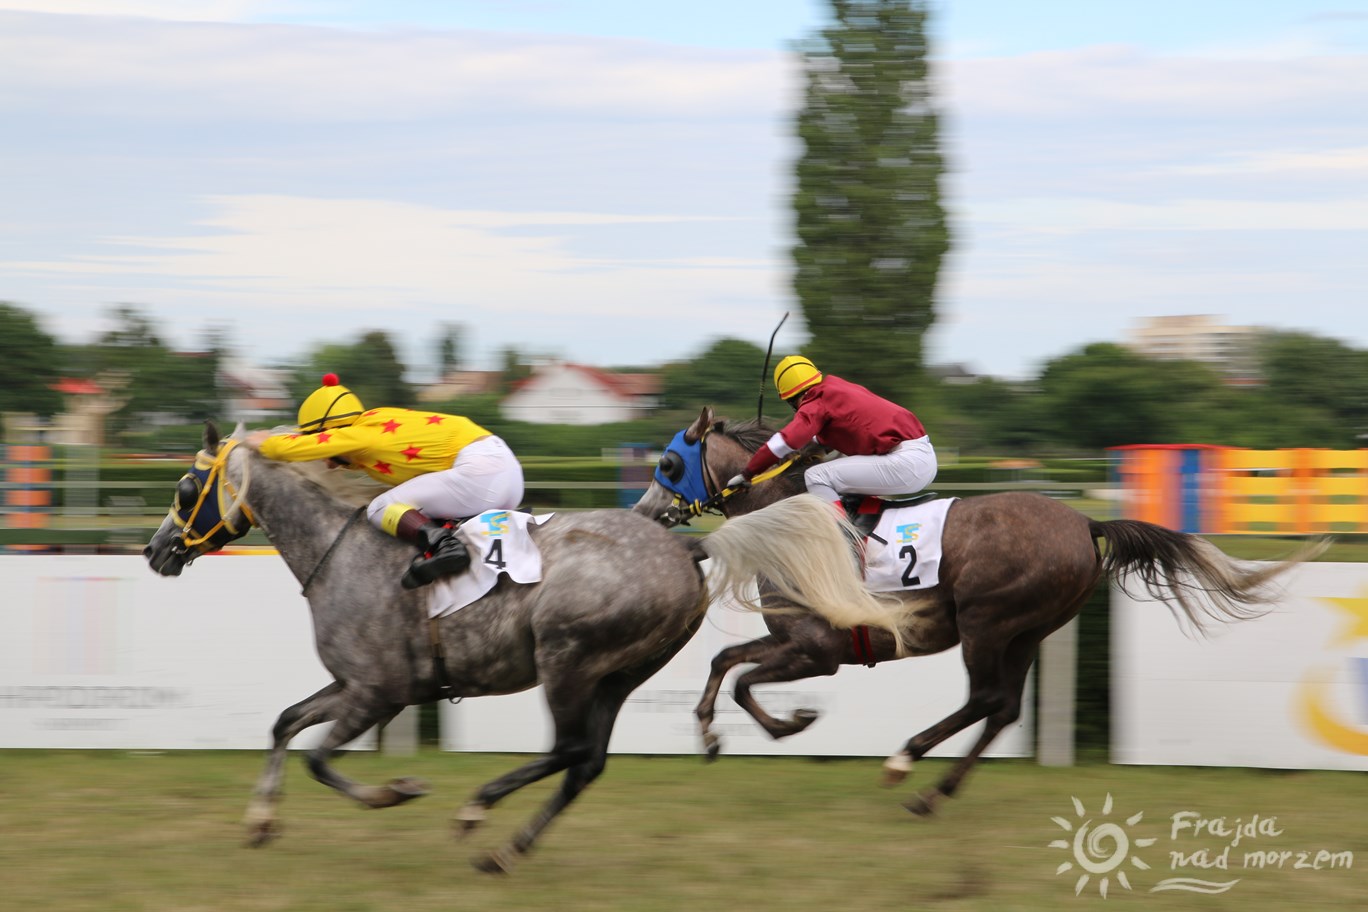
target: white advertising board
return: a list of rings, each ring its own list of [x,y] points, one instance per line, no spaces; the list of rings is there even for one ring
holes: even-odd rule
[[[1284,593],[1271,613],[1258,619],[1219,627],[1209,641],[1187,638],[1163,605],[1112,591],[1113,701],[1113,759],[1120,763],[1368,770],[1368,564],[1315,563],[1297,568],[1281,582]]]
[[[308,606],[283,562],[274,555],[208,555],[174,579],[155,576],[138,556],[0,556],[0,583],[7,594],[0,611],[0,748],[263,749],[279,712],[331,681],[315,654]],[[773,742],[730,698],[730,680],[719,703],[715,730],[724,738],[723,751],[731,754],[884,756],[962,705],[968,686],[957,648],[942,655],[844,669],[834,676],[754,688],[763,705],[778,716],[806,706],[822,716],[807,732]],[[715,605],[699,633],[671,663],[630,697],[615,728],[611,749],[617,753],[694,754],[701,751],[693,710],[715,654],[726,646],[765,635],[760,616]],[[450,750],[541,753],[551,745],[551,726],[540,687],[525,693],[440,704],[443,747]],[[1031,755],[1030,682],[1026,714],[997,739],[987,756]],[[932,756],[963,755],[982,729],[977,724],[934,750]],[[327,726],[307,729],[291,746],[305,749],[318,743]],[[376,738],[370,733],[349,748],[372,748]]]
[[[0,706],[0,748],[259,749],[269,747],[271,729],[280,712],[332,681],[316,656],[308,607],[286,565],[276,556],[210,555],[200,559],[179,578],[160,578],[137,556],[0,555]],[[308,748],[318,743],[327,726],[307,730],[292,746]],[[350,747],[368,747],[375,739],[369,736]]]
[[[742,665],[730,675],[718,704],[714,729],[721,737],[724,755],[887,756],[900,750],[907,739],[958,709],[967,697],[967,679],[958,647],[946,653],[879,664],[875,667],[845,666],[835,676],[756,686],[752,692],[773,716],[784,718],[800,707],[818,710],[821,717],[805,732],[777,741],[772,739],[730,698],[733,676],[754,666]],[[763,619],[756,614],[714,604],[701,630],[667,666],[628,698],[613,733],[609,750],[616,753],[695,754],[703,752],[693,711],[709,674],[712,657],[724,647],[766,635]],[[520,694],[465,700],[456,705],[443,704],[441,730],[445,749],[469,751],[544,752],[552,743],[552,722],[540,687]],[[999,735],[985,757],[1031,756],[1031,679],[1027,685],[1024,717]],[[962,756],[972,746],[983,726],[978,723],[934,749],[930,756]]]

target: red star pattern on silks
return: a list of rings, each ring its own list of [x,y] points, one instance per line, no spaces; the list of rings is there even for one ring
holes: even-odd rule
[[[285,435],[287,440],[293,440],[298,439],[301,435],[296,433],[294,434]]]
[[[405,456],[410,462],[418,457],[422,448],[411,445],[400,453]]]
[[[427,417],[427,424],[431,425],[440,424],[446,416],[434,414]]]
[[[317,435],[317,441],[320,443],[326,443],[330,440],[332,435],[328,433],[324,432]]]
[[[363,417],[368,417],[373,415],[377,413],[379,409],[372,409],[363,413]]]
[[[373,467],[373,470],[381,474],[392,474],[392,470],[390,464],[382,461],[378,461]]]
[[[391,419],[382,426],[382,433],[396,433],[401,424],[393,419]]]

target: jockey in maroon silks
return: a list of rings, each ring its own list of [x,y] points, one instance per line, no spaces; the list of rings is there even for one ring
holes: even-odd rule
[[[882,496],[918,493],[933,481],[938,467],[934,449],[920,420],[910,411],[875,394],[864,387],[832,375],[823,375],[809,359],[791,355],[780,361],[773,376],[779,396],[796,410],[795,417],[756,452],[742,472],[728,483],[729,488],[747,485],[753,476],[778,463],[812,441],[844,455],[806,469],[805,478],[809,493],[840,505],[840,494],[858,494]]]

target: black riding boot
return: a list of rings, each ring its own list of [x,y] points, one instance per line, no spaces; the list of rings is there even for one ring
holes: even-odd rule
[[[466,546],[456,537],[453,529],[443,524],[429,521],[417,530],[417,536],[424,553],[415,557],[401,582],[404,589],[413,589],[427,585],[441,577],[459,574],[469,568],[470,558]]]

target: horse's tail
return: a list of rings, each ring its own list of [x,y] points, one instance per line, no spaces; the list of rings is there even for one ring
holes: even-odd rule
[[[900,655],[904,647],[900,627],[908,608],[897,598],[869,592],[865,587],[856,557],[860,534],[826,502],[807,494],[798,494],[751,513],[732,518],[706,537],[702,545],[714,564],[709,573],[709,587],[715,596],[728,595],[748,610],[779,613],[792,612],[793,608],[761,605],[753,587],[760,575],[781,599],[819,614],[835,627],[848,628],[864,625],[882,628],[894,635]]]
[[[1262,616],[1281,592],[1272,582],[1296,564],[1316,558],[1329,544],[1322,540],[1312,541],[1286,559],[1274,562],[1247,562],[1235,560],[1204,539],[1138,520],[1089,521],[1089,531],[1094,539],[1102,539],[1107,546],[1101,560],[1103,572],[1114,577],[1123,588],[1131,575],[1138,576],[1151,597],[1164,603],[1191,632],[1206,634],[1208,621],[1230,622]]]

